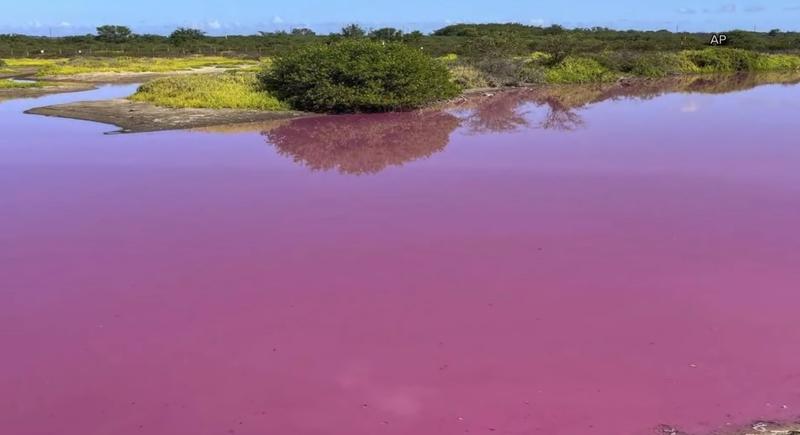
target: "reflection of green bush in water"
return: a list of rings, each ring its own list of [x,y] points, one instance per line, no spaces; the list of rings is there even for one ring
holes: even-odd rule
[[[679,76],[648,80],[634,81],[630,83],[623,83],[599,84],[575,86],[552,86],[541,88],[532,94],[532,100],[554,102],[561,106],[572,109],[603,101],[624,98],[641,99],[646,100],[668,93],[678,92],[691,93],[717,94],[751,89],[761,85],[770,84],[795,84],[800,83],[800,72],[772,72],[768,73],[755,73]]]
[[[351,115],[305,118],[298,119],[276,128],[262,133],[270,143],[274,145],[280,154],[291,157],[294,161],[315,170],[329,170],[334,169],[347,174],[366,174],[379,172],[388,166],[397,165],[429,156],[444,149],[448,143],[451,132],[459,126],[459,119],[445,112],[412,112],[368,115]]]
[[[464,118],[464,124],[470,133],[508,133],[536,126],[546,129],[569,131],[576,130],[584,124],[582,118],[569,106],[565,104],[557,97],[525,89],[506,92],[500,95],[481,99],[475,99],[459,106],[470,110]],[[540,107],[544,106],[548,109],[543,119],[535,123],[531,114],[524,109],[525,104],[533,104]]]
[[[470,113],[465,120],[465,125],[471,133],[510,132],[530,126],[525,114],[520,112],[520,107],[531,100],[528,94],[523,92],[508,92],[503,94],[473,101],[463,107],[470,109]]]
[[[639,80],[601,84],[577,85],[553,85],[529,89],[509,91],[493,97],[468,99],[459,104],[458,108],[469,109],[468,115],[464,117],[464,124],[472,133],[509,132],[533,126],[534,121],[530,115],[524,111],[525,104],[533,104],[547,108],[544,118],[536,123],[539,128],[568,131],[576,130],[585,124],[577,110],[602,101],[628,98],[642,100],[651,99],[667,93],[677,92],[714,94],[751,89],[763,84],[793,84],[800,83],[800,72],[772,72],[772,73],[678,76],[647,80]]]

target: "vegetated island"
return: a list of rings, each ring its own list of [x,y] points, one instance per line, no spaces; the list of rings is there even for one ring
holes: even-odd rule
[[[692,33],[617,31],[602,28],[566,29],[558,26],[540,27],[513,24],[451,25],[428,35],[391,29],[364,30],[356,25],[346,26],[339,34],[319,36],[305,28],[286,33],[220,38],[209,37],[191,29],[179,29],[168,37],[136,36],[123,26],[102,26],[96,36],[62,38],[0,37],[17,45],[49,44],[74,57],[50,59],[41,57],[7,59],[0,69],[0,75],[24,68],[35,68],[34,78],[52,84],[114,82],[145,82],[130,99],[105,102],[79,103],[35,109],[30,112],[111,122],[131,131],[192,127],[295,116],[310,113],[355,113],[417,110],[477,90],[508,87],[615,86],[624,87],[678,76],[773,72],[800,72],[800,34],[775,30],[765,33],[734,31],[727,33],[727,46],[709,47],[710,34]],[[151,57],[165,47],[170,54],[203,53],[216,55],[157,58]],[[90,58],[85,53],[104,53],[110,45],[126,56]],[[169,111],[171,122],[154,123]],[[121,115],[137,122],[123,122]],[[149,57],[129,56],[145,52]]]

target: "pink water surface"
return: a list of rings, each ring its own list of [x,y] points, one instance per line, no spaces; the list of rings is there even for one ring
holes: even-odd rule
[[[108,136],[109,126],[20,114],[24,108],[67,100],[124,95],[130,87],[0,103],[0,435],[260,434],[275,435],[592,434],[607,435],[650,434],[662,423],[698,435],[763,419],[788,420],[800,416],[800,87],[767,86],[722,95],[670,94],[648,100],[606,101],[559,115],[563,121],[552,125],[552,107],[525,102],[444,113],[308,119],[248,133],[176,132]]]

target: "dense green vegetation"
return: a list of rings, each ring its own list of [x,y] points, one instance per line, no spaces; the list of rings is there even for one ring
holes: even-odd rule
[[[96,35],[80,35],[54,38],[20,35],[0,35],[0,57],[57,56],[89,55],[102,56],[175,56],[192,53],[209,54],[234,53],[238,55],[255,57],[280,55],[304,46],[327,42],[337,38],[369,38],[377,40],[400,42],[422,48],[431,55],[438,56],[454,53],[464,56],[490,51],[499,55],[522,55],[534,51],[555,53],[560,60],[570,54],[590,53],[606,51],[661,52],[701,49],[708,46],[712,34],[666,31],[621,31],[604,28],[585,28],[567,29],[556,25],[548,27],[527,26],[519,24],[457,24],[440,29],[427,36],[419,32],[405,33],[397,29],[387,28],[368,30],[355,25],[347,26],[338,35],[316,35],[311,29],[299,28],[281,32],[260,32],[256,35],[207,36],[200,30],[183,28],[178,29],[169,36],[157,35],[137,35],[124,26],[108,25],[99,27]],[[727,32],[729,47],[764,52],[800,51],[800,32],[785,32],[775,29],[768,32],[733,30]]]
[[[137,101],[149,102],[161,106],[177,108],[194,108],[272,110],[286,110],[287,106],[261,88],[254,72],[231,72],[220,74],[193,74],[157,79],[142,85],[130,99]]]
[[[630,77],[659,78],[697,74],[778,71],[800,71],[800,33],[775,30],[765,33],[729,31],[726,47],[709,47],[710,34],[660,31],[617,31],[603,28],[566,29],[559,26],[541,27],[512,24],[462,24],[445,27],[429,35],[390,28],[366,29],[353,24],[332,35],[318,35],[306,28],[247,36],[212,37],[197,29],[178,28],[168,36],[137,35],[125,26],[110,25],[98,27],[96,35],[50,38],[0,34],[0,53],[9,60],[0,63],[0,72],[37,70],[40,77],[110,72],[168,72],[196,70],[207,66],[235,70],[235,74],[187,75],[159,80],[143,86],[134,98],[169,107],[240,108],[266,110],[294,109],[319,112],[375,112],[411,109],[457,95],[460,90],[515,85],[546,84],[602,83]]]
[[[317,112],[378,112],[418,108],[435,101],[453,97],[459,94],[459,87],[452,82],[446,67],[421,51],[400,43],[382,43],[361,39],[349,38],[332,44],[306,47],[276,59],[270,67],[265,68],[260,77],[264,87],[296,109]]]
[[[97,28],[97,34],[96,39],[100,41],[114,43],[118,43],[125,42],[135,37],[130,28],[125,26],[111,25],[104,25]]]
[[[660,78],[675,75],[775,71],[800,71],[800,55],[762,53],[739,49],[715,47],[696,50],[687,50],[676,52],[653,52],[607,51],[593,53],[571,54],[559,59],[557,54],[551,53],[535,52],[527,56],[479,57],[446,57],[440,58],[450,69],[455,81],[465,87],[480,87],[485,83],[494,86],[532,84],[594,83],[612,81],[622,77]]]

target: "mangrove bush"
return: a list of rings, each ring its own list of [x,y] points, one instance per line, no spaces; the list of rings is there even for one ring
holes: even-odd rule
[[[272,65],[261,73],[260,78],[265,88],[278,98],[296,109],[317,112],[380,112],[418,108],[433,102],[453,97],[459,94],[459,87],[452,81],[448,71],[443,63],[426,55],[420,50],[398,43],[382,43],[364,39],[347,39],[328,45],[309,46],[275,59]]]

